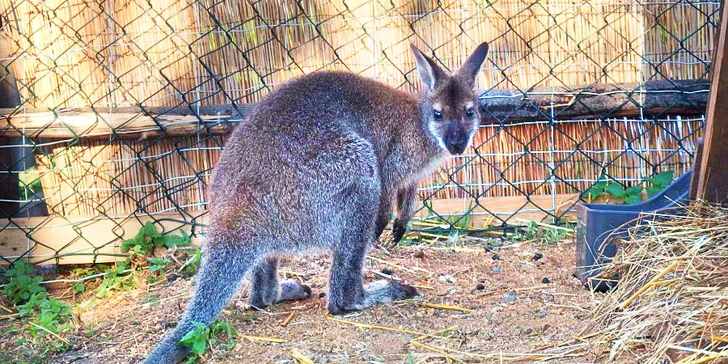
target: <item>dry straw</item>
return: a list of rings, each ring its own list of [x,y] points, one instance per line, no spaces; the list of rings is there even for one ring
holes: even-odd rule
[[[621,251],[602,273],[601,278],[620,277],[616,289],[604,297],[591,315],[591,319],[579,338],[556,348],[572,353],[577,352],[590,361],[629,363],[728,363],[728,209],[700,205],[682,209],[683,216],[674,216],[668,211],[643,216],[636,228],[631,229],[629,239],[620,242]]]

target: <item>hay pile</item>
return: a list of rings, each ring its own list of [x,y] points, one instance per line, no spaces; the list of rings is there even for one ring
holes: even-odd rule
[[[602,273],[601,277],[620,277],[617,288],[605,296],[594,311],[580,338],[558,348],[571,354],[579,353],[595,361],[635,363],[728,363],[728,209],[706,206],[693,206],[685,209],[685,216],[671,216],[666,212],[645,216],[630,232],[628,240],[620,242],[620,253]]]

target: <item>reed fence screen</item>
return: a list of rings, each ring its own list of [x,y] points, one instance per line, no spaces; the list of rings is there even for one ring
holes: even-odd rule
[[[469,216],[476,228],[497,229],[521,223],[521,218],[555,221],[569,219],[581,194],[601,177],[628,185],[663,170],[674,170],[678,176],[690,168],[697,138],[701,135],[720,5],[718,1],[646,0],[365,1],[361,0],[258,1],[166,0],[0,0],[0,108],[0,265],[24,256],[35,262],[60,263],[107,261],[117,256],[120,239],[133,236],[143,222],[152,221],[165,232],[182,228],[197,235],[204,232],[209,178],[232,125],[243,120],[248,108],[289,78],[319,70],[347,70],[414,92],[420,85],[408,44],[413,43],[449,69],[459,66],[479,42],[490,41],[490,54],[478,80],[485,117],[472,149],[453,160],[420,185],[421,216]]]

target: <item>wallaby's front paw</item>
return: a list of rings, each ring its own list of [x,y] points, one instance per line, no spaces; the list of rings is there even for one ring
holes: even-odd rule
[[[395,243],[397,243],[402,239],[406,232],[407,226],[407,222],[405,221],[400,221],[399,219],[395,219],[394,223],[393,224],[393,230],[392,235],[394,244]]]

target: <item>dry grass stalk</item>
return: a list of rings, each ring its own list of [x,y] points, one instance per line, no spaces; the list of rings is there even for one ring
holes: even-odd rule
[[[238,335],[242,338],[254,341],[262,341],[276,343],[283,343],[287,341],[287,340],[279,338],[271,337],[258,336],[246,335]]]
[[[670,216],[666,211],[643,216],[636,227],[632,228],[628,239],[620,242],[620,253],[601,273],[601,278],[620,277],[617,287],[603,298],[592,314],[581,339],[559,347],[573,350],[576,345],[580,354],[596,361],[656,363],[668,362],[691,363],[728,363],[728,259],[728,209],[702,205],[686,207],[684,216]]]
[[[302,354],[299,350],[295,349],[291,352],[291,356],[295,359],[297,363],[304,364],[314,364],[313,360],[307,356],[303,354]]]
[[[422,303],[421,307],[428,308],[438,309],[445,310],[450,310],[463,312],[468,313],[473,312],[473,310],[467,308],[456,306],[442,304],[428,303]]]

